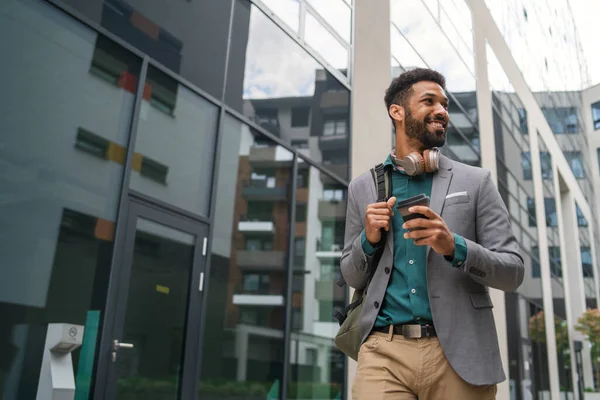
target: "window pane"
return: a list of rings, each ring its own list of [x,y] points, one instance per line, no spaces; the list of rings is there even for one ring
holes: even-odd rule
[[[141,64],[140,60],[113,42],[100,36],[44,1],[11,1],[0,12],[0,37],[7,46],[3,46],[3,73],[0,79],[5,95],[0,100],[1,109],[0,126],[2,146],[0,153],[2,200],[0,204],[0,337],[0,397],[7,399],[35,399],[48,322],[63,322],[85,326],[84,345],[72,353],[74,372],[94,369],[94,354],[98,344],[93,338],[100,337],[99,325],[103,317],[114,242],[115,227],[136,84]],[[83,383],[78,389],[87,389]]]
[[[295,249],[295,257],[303,255],[304,264],[294,266],[298,274],[303,280],[303,292],[298,294],[297,302],[303,313],[300,325],[293,326],[291,349],[291,373],[289,391],[289,399],[334,399],[343,397],[344,367],[345,357],[332,343],[339,326],[333,318],[333,307],[344,307],[346,288],[340,288],[335,282],[339,276],[339,260],[343,243],[346,203],[325,198],[323,188],[327,186],[331,192],[338,190],[346,193],[346,188],[334,182],[316,168],[301,164],[303,170],[308,171],[308,189],[298,189],[295,195],[298,203],[303,202],[307,203],[305,222],[296,224],[296,237],[304,237],[304,247]]]
[[[347,43],[350,43],[351,29],[351,12],[350,8],[340,0],[308,0],[308,2]]]
[[[291,127],[305,127],[309,126],[310,109],[307,105],[303,107],[296,107],[292,108],[292,118]]]
[[[206,189],[211,186],[218,108],[154,67],[149,67],[145,89],[145,97],[142,103],[135,147],[136,154],[132,167],[130,188],[188,211],[205,216],[209,214],[210,191]]]
[[[576,179],[585,179],[585,173],[582,156],[581,152],[577,151],[575,152],[564,152],[564,154],[574,175]]]
[[[592,104],[592,116],[594,127],[595,130],[600,129],[600,102],[599,102]]]
[[[200,398],[228,400],[242,393],[264,399],[281,388],[284,350],[285,303],[294,299],[286,299],[289,231],[289,187],[291,180],[292,153],[262,137],[258,133],[226,113],[223,123],[223,142],[227,143],[220,158],[220,172],[216,190],[218,201],[215,208],[215,224],[211,252],[210,277],[204,342],[203,365],[200,388]],[[253,170],[258,174],[271,175],[275,185],[269,186],[251,179]],[[247,247],[248,239],[255,244],[251,247]]]
[[[297,32],[299,25],[299,18],[300,8],[298,0],[262,0],[268,8],[272,10],[278,17],[294,31]]]
[[[306,43],[315,50],[333,67],[341,71],[342,73],[347,74],[348,64],[348,51],[321,23],[310,13],[306,13],[305,39]]]
[[[225,100],[232,107],[280,139],[300,149],[302,154],[327,167],[342,178],[348,179],[349,136],[348,132],[349,118],[350,92],[275,24],[255,6],[244,0],[237,0],[235,4],[236,14],[249,20],[248,30],[233,36],[230,58],[236,65],[229,77]],[[325,136],[336,132],[336,124],[325,124],[331,120],[344,121],[346,132],[330,137]],[[238,69],[242,69],[244,73],[239,73]]]
[[[226,54],[231,6],[231,2],[219,0],[165,2],[161,1],[131,0],[62,0],[67,4],[88,18],[140,50],[148,54],[152,58],[217,98],[222,98]],[[241,26],[245,21],[235,19],[235,26]],[[243,73],[238,70],[237,74]]]
[[[475,78],[467,65],[473,62],[461,58],[460,54],[455,50],[454,45],[440,28],[437,22],[423,2],[394,0],[391,3],[391,20],[397,26],[427,64],[444,75],[450,92],[471,92],[474,96],[475,86]],[[394,54],[403,66],[415,67],[404,63],[402,56]],[[433,41],[438,44],[435,46],[430,45]]]

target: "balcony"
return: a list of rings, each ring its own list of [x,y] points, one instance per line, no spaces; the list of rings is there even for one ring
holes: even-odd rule
[[[339,287],[334,281],[326,280],[321,281],[316,281],[315,292],[315,296],[317,300],[322,301],[345,301],[345,293],[346,287]]]
[[[322,259],[340,258],[342,253],[343,245],[341,239],[339,244],[327,244],[321,243],[321,239],[317,239],[317,250],[315,254],[317,258]]]
[[[257,124],[269,132],[280,138],[281,130],[278,118],[275,116],[267,116],[255,115],[254,120]]]
[[[281,293],[281,290],[263,288],[259,290],[248,290],[241,285],[237,285],[234,290],[234,294],[232,300],[233,304],[237,305],[254,306],[282,306],[285,304],[284,297]]]
[[[250,149],[249,158],[250,164],[255,167],[269,167],[278,166],[276,167],[291,166],[293,163],[293,153],[281,146],[273,144],[274,145],[255,145]]]
[[[336,134],[334,135],[324,135],[319,137],[319,147],[321,151],[346,151],[347,154],[349,144],[348,141],[348,134]]]
[[[288,185],[271,187],[267,183],[267,181],[261,180],[243,180],[242,195],[246,200],[255,201],[277,201],[286,200],[288,197]]]
[[[238,232],[243,233],[266,234],[275,234],[275,225],[273,221],[271,221],[272,215],[261,217],[255,217],[241,216],[238,225]]]
[[[237,265],[242,269],[248,271],[256,270],[257,271],[283,271],[286,267],[286,252],[282,251],[259,251],[237,250]]]
[[[348,175],[348,164],[323,164],[323,166],[334,174],[343,179],[347,179]],[[320,177],[321,181],[325,184],[339,184],[339,182],[335,181],[325,174],[321,172]]]
[[[350,103],[350,96],[348,91],[344,90],[345,91],[331,91],[323,92],[321,96],[319,107],[322,109],[335,109],[346,110]]]
[[[320,200],[318,208],[318,217],[321,221],[344,220],[346,217],[347,202],[345,200],[341,201],[333,200]]]

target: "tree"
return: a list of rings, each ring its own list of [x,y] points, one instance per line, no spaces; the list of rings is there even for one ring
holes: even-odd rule
[[[600,310],[596,308],[594,309],[588,309],[581,315],[575,328],[578,332],[582,333],[591,344],[591,356],[594,367],[596,377],[595,381],[600,383]]]

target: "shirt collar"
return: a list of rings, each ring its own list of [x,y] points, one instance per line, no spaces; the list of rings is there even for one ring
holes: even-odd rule
[[[394,164],[392,160],[391,153],[386,157],[386,158],[383,164],[385,168],[391,168],[391,170],[402,174],[405,175],[406,175],[406,173],[403,168],[400,167],[395,165]]]
[[[391,158],[391,154],[388,154],[388,155],[383,163],[384,167],[390,167],[388,166],[394,167],[394,165]]]

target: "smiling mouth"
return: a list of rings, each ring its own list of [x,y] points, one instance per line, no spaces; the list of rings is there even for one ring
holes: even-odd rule
[[[437,129],[445,129],[445,124],[443,122],[437,121],[432,121],[427,124]]]

